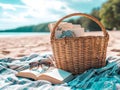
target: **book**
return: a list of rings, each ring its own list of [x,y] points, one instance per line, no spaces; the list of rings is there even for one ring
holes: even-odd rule
[[[57,32],[60,28],[61,30],[62,31],[67,30],[71,30],[73,27],[72,23],[62,22],[58,25],[57,31],[56,29]],[[54,27],[56,23],[50,23],[48,26],[50,30],[50,32],[52,32]]]
[[[72,23],[62,22],[58,25],[56,32],[55,30],[55,36],[57,39],[61,37],[59,36],[61,36],[63,31],[68,30],[72,30],[70,29],[74,27],[73,26]],[[56,23],[50,23],[48,26],[49,29],[52,34],[52,32],[54,27]]]
[[[74,24],[72,29],[76,37],[84,36],[84,27],[83,29],[80,25]]]
[[[55,68],[49,70],[45,72],[43,72],[41,68],[39,68],[35,70],[29,70],[31,69],[24,70],[17,73],[16,76],[28,78],[30,78],[34,80],[45,80],[49,81],[53,84],[61,84],[67,82],[68,82],[73,79],[73,77],[72,73],[65,71],[61,69]]]
[[[55,36],[56,38],[60,38],[60,37],[63,33],[61,32],[65,31],[70,30],[74,33],[75,37],[85,36],[84,35],[84,28],[80,27],[82,26],[78,24],[74,24],[65,22],[61,22],[59,26],[58,27],[58,28],[55,32]],[[55,23],[50,23],[48,26],[50,30],[51,33],[53,29],[53,28],[55,25]]]

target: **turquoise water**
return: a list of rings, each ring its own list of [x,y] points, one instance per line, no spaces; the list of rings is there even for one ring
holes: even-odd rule
[[[49,35],[51,33],[47,32],[2,32],[1,34],[0,32],[0,37],[15,36],[27,36],[40,35]]]

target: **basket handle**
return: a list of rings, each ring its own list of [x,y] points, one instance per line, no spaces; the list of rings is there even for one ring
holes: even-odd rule
[[[104,36],[109,38],[109,37],[108,33],[104,27],[101,23],[101,22],[97,20],[97,19],[90,15],[82,13],[72,13],[74,14],[70,14],[66,16],[65,16],[58,21],[55,25],[51,34],[51,40],[54,39],[55,39],[55,31],[57,27],[60,23],[61,22],[66,18],[73,16],[83,16],[88,18],[92,20],[98,24],[102,30],[104,35]]]

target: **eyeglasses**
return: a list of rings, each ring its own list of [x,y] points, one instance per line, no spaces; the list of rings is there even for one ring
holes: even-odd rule
[[[41,62],[33,62],[29,63],[30,69],[31,70],[35,70],[39,68],[40,67],[45,71],[49,69],[51,65],[51,63],[47,61],[43,60],[39,61]]]
[[[54,66],[53,59],[51,56],[48,56],[48,57],[39,61],[29,63],[30,69],[31,70],[35,70],[39,68],[39,67],[43,68],[41,69],[45,71],[47,70],[51,67]]]

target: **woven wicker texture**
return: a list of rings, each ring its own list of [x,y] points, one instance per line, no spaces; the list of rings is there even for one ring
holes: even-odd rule
[[[104,66],[106,64],[105,60],[106,56],[106,52],[109,38],[109,36],[103,25],[95,18],[94,17],[87,14],[79,13],[74,13],[69,15],[68,15],[62,18],[58,21],[53,29],[53,32],[51,34],[51,44],[55,60],[56,65],[57,67],[62,69],[73,73],[74,74],[79,74],[91,68],[98,68]],[[73,37],[57,39],[55,37],[55,31],[60,23],[61,22],[65,19],[72,16],[83,16],[88,18],[92,20],[98,24],[101,28],[103,32],[104,36],[91,36]]]

